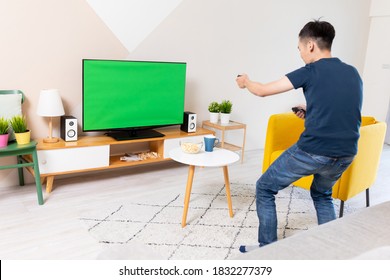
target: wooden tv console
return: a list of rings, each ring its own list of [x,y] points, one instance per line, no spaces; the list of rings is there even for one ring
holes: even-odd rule
[[[42,138],[37,140],[38,143],[37,148],[40,173],[43,183],[46,179],[46,192],[50,193],[53,187],[54,177],[60,175],[119,168],[166,161],[170,160],[169,155],[170,150],[179,146],[179,142],[184,139],[202,142],[204,136],[214,134],[214,132],[203,128],[198,128],[196,132],[190,133],[183,132],[177,127],[172,128],[154,129],[166,135],[162,137],[119,141],[107,136],[81,136],[78,141],[70,142],[66,142],[61,139],[56,143],[44,143]],[[134,152],[144,152],[149,155],[152,153],[157,158],[149,158],[137,161],[122,161],[120,158],[126,153],[131,153]]]

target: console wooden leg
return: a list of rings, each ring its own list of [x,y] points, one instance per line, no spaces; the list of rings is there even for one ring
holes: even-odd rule
[[[188,176],[187,181],[185,197],[184,203],[184,207],[182,219],[182,227],[185,227],[186,225],[186,221],[188,210],[191,192],[194,174],[195,170],[195,166],[190,165],[189,168]]]
[[[225,166],[223,168],[225,184],[226,193],[230,217],[233,217],[232,200],[231,201],[230,185],[228,173],[228,168],[229,167]]]
[[[54,176],[48,176],[46,180],[47,180],[46,185],[46,193],[50,193],[52,191],[54,179]]]

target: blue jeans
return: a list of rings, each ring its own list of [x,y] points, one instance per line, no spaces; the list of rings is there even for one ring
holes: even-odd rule
[[[336,219],[332,196],[332,187],[351,163],[354,157],[349,157],[335,158],[310,154],[303,151],[295,144],[287,150],[278,158],[274,162],[258,180],[256,184],[256,204],[259,223],[258,241],[261,246],[277,241],[277,219],[275,201],[275,195],[281,190],[287,187],[292,183],[302,177],[309,175],[314,175],[314,179],[310,188],[310,193],[313,200],[317,215],[318,224],[322,224],[330,221]]]

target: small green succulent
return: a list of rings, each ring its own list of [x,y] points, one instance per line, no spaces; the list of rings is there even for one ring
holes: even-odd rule
[[[0,117],[0,135],[5,134],[9,133],[8,132],[9,126],[10,126],[8,120],[2,117]]]
[[[214,113],[219,113],[220,111],[220,104],[219,106],[218,102],[214,102],[216,101],[210,103],[208,108],[209,112]]]
[[[10,124],[12,128],[15,133],[22,133],[27,131],[27,122],[25,116],[21,115],[14,115],[10,120]]]
[[[227,114],[231,113],[233,104],[232,105],[231,101],[227,100],[223,100],[219,106],[220,107],[220,111],[221,113],[225,113]]]

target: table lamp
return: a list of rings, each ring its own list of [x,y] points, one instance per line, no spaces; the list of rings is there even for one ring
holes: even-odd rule
[[[44,117],[50,117],[49,126],[49,137],[43,139],[43,142],[48,143],[55,143],[59,141],[59,139],[52,136],[52,118],[55,117],[61,116],[65,114],[61,98],[57,89],[45,89],[40,92],[39,102],[38,103],[37,114]]]

